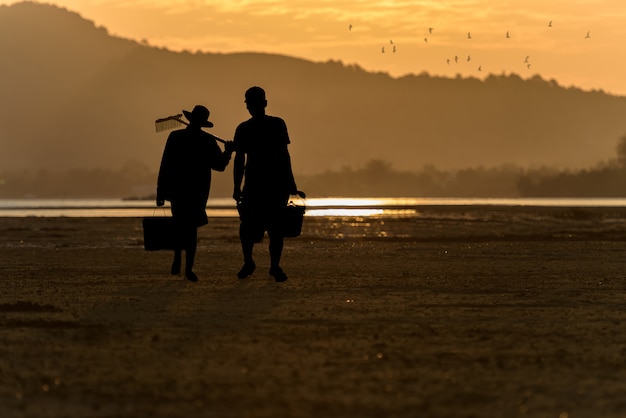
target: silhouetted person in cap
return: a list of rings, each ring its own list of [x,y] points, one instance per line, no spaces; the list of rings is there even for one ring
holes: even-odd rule
[[[278,117],[266,115],[267,102],[264,89],[255,86],[248,89],[245,94],[245,102],[251,118],[241,123],[236,129],[234,140],[236,154],[234,160],[234,187],[233,198],[236,200],[240,216],[240,237],[244,261],[244,265],[238,273],[238,278],[243,279],[251,275],[256,267],[253,257],[254,244],[261,241],[266,230],[269,236],[270,266],[269,274],[278,282],[287,281],[287,276],[280,266],[284,236],[281,228],[282,214],[290,195],[297,194],[304,198],[304,193],[298,191],[293,175],[288,147],[290,142],[285,121]]]
[[[161,162],[157,186],[157,206],[163,206],[165,200],[170,200],[172,215],[179,235],[171,270],[171,275],[179,275],[181,268],[182,250],[185,250],[185,278],[195,283],[198,279],[193,269],[197,245],[197,228],[208,223],[206,212],[206,206],[210,190],[212,170],[224,171],[230,160],[233,149],[233,142],[228,140],[223,153],[214,136],[202,130],[203,127],[213,127],[213,123],[208,120],[210,112],[206,107],[197,104],[191,112],[183,111],[190,124],[185,128],[171,132],[166,143]]]

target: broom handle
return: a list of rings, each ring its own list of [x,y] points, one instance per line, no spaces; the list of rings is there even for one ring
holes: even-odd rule
[[[168,119],[171,119],[176,120],[176,121],[185,125],[189,125],[189,123],[185,121],[178,117],[171,117]],[[227,141],[220,138],[214,135],[210,134],[215,140],[224,144],[227,142]]]

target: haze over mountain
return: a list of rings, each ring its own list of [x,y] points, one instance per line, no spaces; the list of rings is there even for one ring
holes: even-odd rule
[[[249,117],[242,99],[247,87],[258,84],[268,91],[268,113],[285,118],[292,140],[291,151],[296,173],[310,174],[348,166],[358,167],[373,159],[387,160],[400,170],[414,170],[430,164],[442,169],[510,164],[562,168],[588,167],[614,157],[617,140],[626,133],[626,98],[562,87],[555,82],[539,79],[523,80],[515,75],[494,75],[484,80],[434,78],[426,74],[394,78],[337,62],[317,63],[291,57],[256,53],[225,54],[174,52],[139,42],[110,36],[107,31],[73,12],[49,5],[26,2],[0,7],[0,169],[24,169],[90,167],[117,168],[130,161],[139,161],[151,168],[158,167],[167,133],[155,134],[154,119],[191,109],[197,103],[208,105],[215,128],[208,131],[229,140],[237,124]]]

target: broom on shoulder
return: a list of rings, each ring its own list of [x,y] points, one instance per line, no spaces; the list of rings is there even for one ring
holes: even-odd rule
[[[183,115],[181,114],[176,114],[168,117],[157,119],[155,121],[155,128],[157,133],[162,131],[169,130],[189,125],[187,124],[189,123],[182,119]],[[225,144],[227,142],[222,139],[211,134],[215,140]]]

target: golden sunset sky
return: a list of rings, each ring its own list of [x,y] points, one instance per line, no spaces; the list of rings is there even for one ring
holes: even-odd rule
[[[458,75],[482,78],[489,74],[516,73],[526,78],[536,75],[555,80],[563,86],[576,86],[586,89],[601,89],[614,94],[626,96],[626,2],[619,0],[290,0],[47,0],[40,3],[51,3],[75,12],[99,26],[104,26],[113,35],[147,42],[151,45],[177,50],[213,52],[265,52],[282,54],[317,61],[338,60],[346,64],[356,64],[369,71],[381,71],[396,76],[426,72],[432,75],[454,77]],[[17,1],[0,0],[0,5],[10,5]]]

